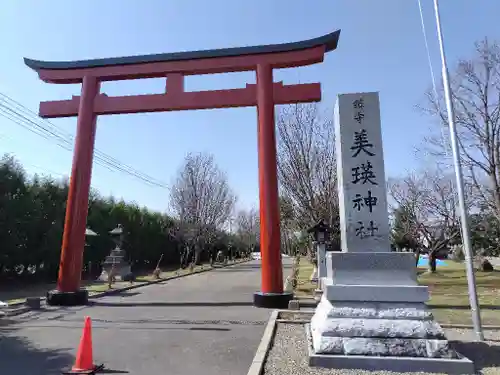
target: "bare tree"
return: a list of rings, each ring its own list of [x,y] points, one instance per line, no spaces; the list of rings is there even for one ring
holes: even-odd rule
[[[187,253],[186,257],[190,259],[193,249],[195,256],[196,263],[203,244],[213,238],[216,230],[222,229],[229,219],[234,208],[236,197],[229,185],[226,175],[218,168],[212,155],[200,153],[195,155],[190,153],[186,157],[178,172],[170,192],[170,200],[172,209],[179,219],[180,223],[176,230],[177,236],[181,236],[188,248],[183,251]]]
[[[235,219],[236,229],[237,234],[249,249],[253,250],[260,242],[260,220],[258,211],[253,208],[249,210],[239,210],[236,215]]]
[[[461,159],[466,171],[468,182],[473,186],[480,205],[494,214],[500,220],[500,76],[500,48],[497,42],[491,42],[486,39],[475,44],[475,56],[471,59],[459,61],[455,72],[451,76],[452,96],[455,112]],[[437,94],[432,91],[426,93],[427,104],[420,108],[426,113],[437,119],[441,130],[426,139],[427,149],[433,155],[437,156],[439,161],[450,162],[449,155],[449,140],[442,132],[447,128],[448,120],[443,93],[441,89]]]
[[[190,224],[182,221],[178,221],[178,222],[168,229],[168,235],[177,241],[178,245],[180,246],[179,250],[180,256],[180,264],[181,268],[186,268],[193,260],[195,264],[197,260],[194,254],[194,250],[195,250],[199,232],[196,226]]]
[[[218,168],[212,155],[204,154],[193,154],[189,153],[186,157],[183,164],[179,170],[175,181],[171,188],[170,198],[172,208],[181,221],[194,224],[221,228],[228,222],[236,202],[236,198],[229,185],[226,175]]]
[[[331,118],[326,120],[320,117],[317,105],[313,104],[297,104],[281,107],[277,117],[278,173],[281,192],[292,204],[297,225],[303,229],[322,219],[335,226],[338,221],[338,204],[336,162],[334,148],[334,131]]]
[[[401,179],[390,179],[389,184],[389,194],[392,199],[391,208],[395,214],[398,209],[404,211],[404,215],[399,218],[400,229],[407,233],[400,233],[399,237],[407,235],[417,241],[421,247],[429,253],[429,268],[431,272],[436,272],[436,258],[439,252],[447,249],[448,245],[459,240],[460,233],[457,209],[457,200],[453,188],[453,179],[438,170],[411,175]],[[417,258],[419,253],[417,250]]]

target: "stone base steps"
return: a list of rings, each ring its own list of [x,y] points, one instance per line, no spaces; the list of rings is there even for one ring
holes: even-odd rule
[[[313,335],[313,345],[315,354],[333,354],[354,355],[377,356],[414,357],[439,358],[458,358],[458,355],[450,348],[447,340],[425,339],[391,338],[351,337],[322,337]]]
[[[311,327],[313,332],[321,336],[354,337],[379,338],[425,339],[435,339],[442,340],[446,339],[444,332],[437,322],[430,320],[376,319],[338,318],[326,319],[320,315],[316,314],[311,320]]]
[[[333,303],[322,297],[322,303],[312,312],[327,314],[326,318],[348,318],[371,319],[385,319],[422,320],[434,320],[433,316],[424,303],[387,303],[365,302],[337,302]]]
[[[453,353],[452,357],[444,358],[437,358],[422,356],[416,356],[404,355],[393,346],[388,343],[395,345],[399,339],[346,338],[331,338],[341,341],[342,354],[334,354],[335,347],[327,354],[317,353],[313,340],[310,325],[306,323],[305,330],[308,346],[308,360],[310,366],[337,369],[353,369],[373,371],[391,371],[404,373],[409,372],[423,372],[457,374],[474,374],[475,370],[473,362],[457,353],[449,350],[445,350],[446,355]],[[424,346],[426,355],[437,352],[448,345],[447,340],[422,340],[410,339],[415,348],[417,355],[420,349],[423,355]],[[359,348],[371,348],[371,353],[366,349],[359,350]],[[383,355],[388,353],[389,346],[392,355]]]
[[[410,357],[445,358],[457,358],[456,354],[450,349],[444,332],[438,323],[431,318],[424,304],[419,303],[407,304],[389,304],[355,303],[345,302],[337,304],[333,304],[323,297],[310,322],[310,328],[313,340],[314,354],[331,354]]]

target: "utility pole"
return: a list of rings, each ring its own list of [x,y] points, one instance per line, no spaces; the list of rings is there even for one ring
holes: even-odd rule
[[[484,341],[484,334],[482,329],[480,311],[478,302],[475,277],[472,256],[472,249],[467,211],[465,201],[463,177],[458,146],[458,138],[456,130],[453,104],[451,96],[451,90],[444,46],[439,9],[438,0],[434,0],[434,4],[438,38],[442,65],[442,75],[451,142],[452,154],[454,163],[456,178],[456,189],[459,202],[460,215],[461,219],[462,240],[465,257],[468,285],[469,297],[473,324],[476,335],[478,341]]]

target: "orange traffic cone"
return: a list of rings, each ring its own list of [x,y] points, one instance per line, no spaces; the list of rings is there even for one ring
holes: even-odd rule
[[[84,327],[76,357],[75,363],[70,371],[62,373],[65,374],[94,374],[104,368],[104,365],[96,366],[93,362],[92,338],[91,329],[91,319],[87,316],[85,319]]]

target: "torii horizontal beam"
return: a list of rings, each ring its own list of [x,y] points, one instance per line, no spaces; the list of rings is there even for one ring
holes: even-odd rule
[[[257,105],[256,84],[247,84],[246,88],[192,92],[177,91],[164,94],[138,95],[115,97],[101,94],[96,97],[94,103],[94,114],[99,115],[122,114],[190,110],[220,108],[247,107]],[[321,100],[321,89],[318,83],[292,85],[284,85],[280,83],[274,83],[273,97],[275,104],[288,104],[300,102],[313,102]],[[77,117],[80,103],[80,96],[73,96],[72,100],[49,101],[40,103],[39,115],[43,118]]]

